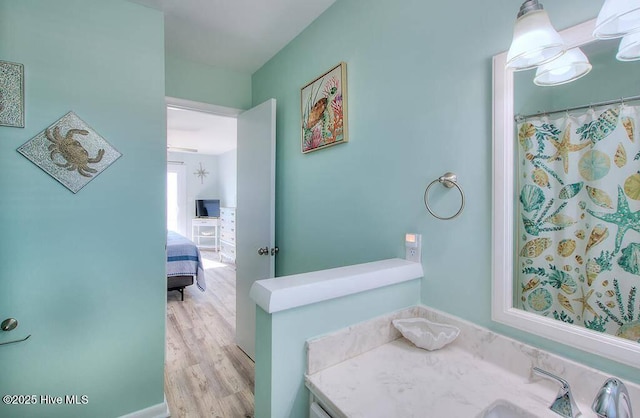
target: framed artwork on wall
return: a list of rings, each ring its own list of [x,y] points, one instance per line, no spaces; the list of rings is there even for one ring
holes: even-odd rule
[[[85,122],[73,112],[69,112],[53,124],[19,147],[17,151],[74,193],[76,193],[119,158],[121,154]]]
[[[23,64],[4,61],[0,61],[0,125],[12,127],[24,128],[24,68]]]
[[[306,85],[301,90],[301,113],[302,117],[301,130],[301,142],[302,152],[306,153],[343,143],[348,142],[347,117],[347,88],[346,63],[342,62]]]

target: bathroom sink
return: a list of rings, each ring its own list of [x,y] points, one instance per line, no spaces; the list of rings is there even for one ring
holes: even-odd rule
[[[512,403],[505,400],[497,400],[483,411],[477,418],[537,418],[536,416],[528,412]]]

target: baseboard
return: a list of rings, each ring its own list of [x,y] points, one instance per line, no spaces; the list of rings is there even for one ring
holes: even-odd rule
[[[166,395],[163,402],[164,403],[157,404],[147,408],[125,415],[124,415],[119,418],[166,418],[170,417],[170,413],[166,399]]]

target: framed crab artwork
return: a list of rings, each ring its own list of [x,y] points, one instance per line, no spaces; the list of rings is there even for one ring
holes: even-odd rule
[[[342,62],[306,85],[301,90],[301,113],[302,117],[301,128],[302,136],[301,143],[303,154],[339,144],[348,142],[347,117],[347,85],[346,64]]]
[[[53,124],[19,147],[17,151],[74,193],[76,193],[119,158],[121,154],[85,122],[73,112],[69,112]]]

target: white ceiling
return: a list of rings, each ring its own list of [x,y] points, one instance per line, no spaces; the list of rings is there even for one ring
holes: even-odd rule
[[[336,0],[129,0],[165,12],[165,49],[167,53],[180,57],[221,68],[252,74],[262,66],[329,7]]]
[[[224,69],[253,74],[335,2],[335,0],[128,0],[165,12],[165,50],[167,54]],[[236,119],[197,112],[169,108],[167,115],[167,139],[169,150],[180,152],[178,148],[197,149],[200,154],[220,154],[236,148]]]
[[[221,116],[207,113],[168,107],[167,112],[167,141],[168,151],[179,152],[194,152],[188,150],[197,150],[198,153],[216,155],[224,153],[236,148],[237,126],[237,121],[236,117]]]

